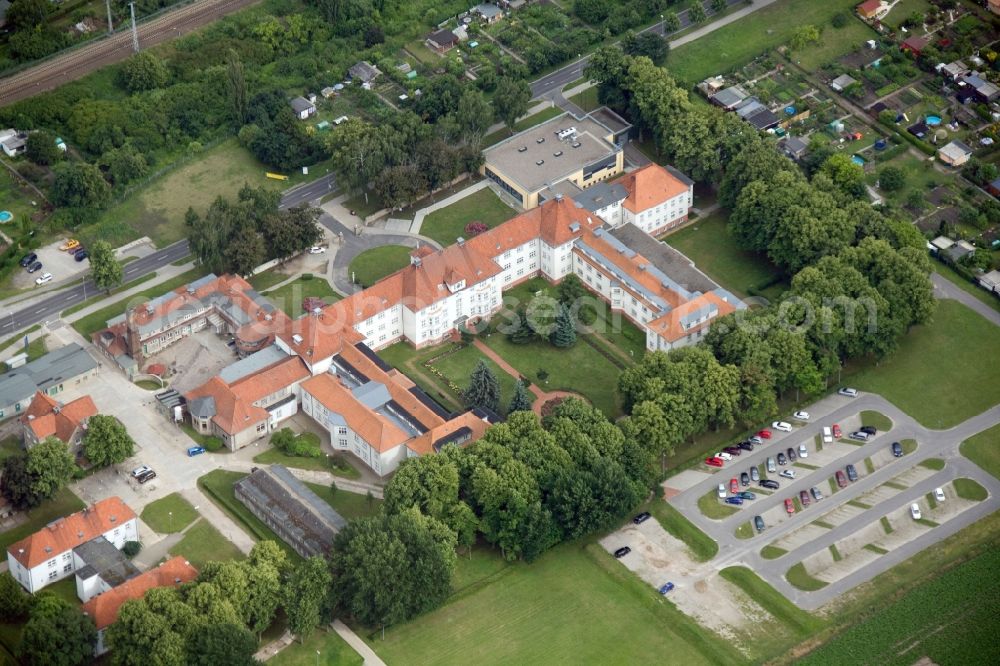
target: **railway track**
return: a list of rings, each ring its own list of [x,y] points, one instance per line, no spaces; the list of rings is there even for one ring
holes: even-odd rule
[[[130,29],[124,29],[109,36],[24,70],[0,80],[0,106],[4,106],[52,89],[86,75],[102,67],[125,59],[133,54],[131,33]],[[140,47],[145,48],[180,36],[254,3],[259,0],[200,0],[138,25]]]

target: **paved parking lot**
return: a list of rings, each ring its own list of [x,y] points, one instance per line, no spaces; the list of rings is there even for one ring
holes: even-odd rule
[[[813,418],[809,424],[797,423],[792,433],[775,433],[766,444],[733,460],[713,473],[697,472],[701,480],[689,472],[683,488],[672,488],[671,504],[720,544],[720,553],[713,562],[718,569],[738,563],[751,568],[802,608],[814,609],[959,530],[1000,507],[1000,482],[958,454],[959,443],[1000,421],[1000,405],[945,431],[929,431],[879,395],[863,394],[853,399],[835,395],[823,399],[808,408]],[[763,465],[768,457],[805,442],[810,456],[802,462],[818,469],[795,466],[795,481],[768,475],[781,483],[780,490],[745,503],[738,512],[720,520],[707,519],[696,506],[699,498],[753,466]],[[825,425],[839,423],[845,435],[860,426],[860,412],[867,410],[877,411],[892,420],[893,428],[860,445],[837,442],[826,444],[817,453],[815,439]],[[937,487],[945,487],[957,477],[973,478],[989,492],[986,501],[960,503],[949,489],[949,500],[931,511],[923,496]],[[806,592],[790,585],[784,577],[787,570],[798,561],[830,584],[818,591]],[[814,486],[818,487],[826,498],[788,517],[783,502]],[[748,539],[738,539],[734,531],[759,514],[768,525],[764,533]],[[854,464],[860,478],[834,493],[829,480],[848,464]],[[919,443],[915,451],[897,459],[890,454],[891,442],[912,439]],[[913,522],[908,512],[911,502],[920,504],[925,517],[939,524],[935,526]],[[789,552],[775,559],[764,559],[760,554],[761,547],[773,543]],[[939,471],[918,465],[928,458],[943,458],[945,468]],[[880,521],[885,515],[895,529],[887,535]],[[835,560],[830,545],[837,547],[839,559]],[[887,553],[865,547],[870,544]]]

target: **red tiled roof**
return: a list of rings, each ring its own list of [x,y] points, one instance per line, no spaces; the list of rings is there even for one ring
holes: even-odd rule
[[[89,394],[63,405],[39,390],[33,398],[31,403],[21,418],[21,422],[29,428],[39,441],[53,435],[64,442],[69,442],[76,431],[86,420],[99,412]]]
[[[688,191],[688,186],[672,175],[663,167],[654,163],[643,167],[625,175],[614,182],[622,185],[628,192],[628,196],[622,205],[633,213],[638,213],[659,205],[671,199]]]
[[[490,424],[470,411],[467,411],[415,438],[406,446],[421,456],[435,453],[433,446],[435,442],[453,433],[463,427],[467,427],[471,430],[470,438],[467,443],[471,443],[483,436]]]
[[[141,599],[147,591],[154,588],[178,585],[193,581],[199,572],[181,556],[176,556],[153,569],[149,570],[122,584],[92,598],[82,606],[82,610],[94,620],[97,630],[105,629],[116,621],[120,607],[127,601]]]
[[[254,374],[241,379],[233,383],[230,388],[237,397],[249,403],[253,403],[309,377],[310,373],[301,359],[295,355],[290,357]]]
[[[865,0],[867,1],[860,4],[855,8],[862,13],[869,14],[879,9],[882,3],[882,0]]]
[[[342,416],[350,428],[357,433],[373,448],[380,453],[384,452],[403,444],[409,439],[409,435],[384,417],[372,411],[355,398],[352,392],[342,384],[339,379],[327,372],[313,377],[302,384],[302,388],[328,409]]]
[[[681,324],[680,319],[684,316],[706,306],[715,305],[718,311],[717,318],[733,312],[736,308],[734,304],[724,301],[714,293],[706,293],[694,298],[679,305],[657,319],[649,322],[647,326],[667,341],[673,342],[709,326],[715,318],[709,319],[693,327],[685,329]]]
[[[8,553],[24,566],[30,569],[60,554],[89,541],[135,518],[136,514],[117,495],[105,499],[81,511],[56,520],[40,530],[8,547]]]
[[[267,419],[268,415],[267,411],[236,395],[228,385],[216,375],[204,384],[186,394],[185,397],[188,403],[198,398],[211,396],[214,400],[216,413],[212,420],[224,431],[232,436]]]

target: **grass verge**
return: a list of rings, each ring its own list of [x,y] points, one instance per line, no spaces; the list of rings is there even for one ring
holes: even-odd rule
[[[960,446],[960,453],[984,470],[1000,479],[1000,423],[964,441]]]
[[[860,415],[862,426],[873,426],[880,432],[885,432],[891,430],[892,426],[892,421],[887,417],[876,411],[864,410]]]
[[[184,556],[192,565],[199,569],[203,568],[208,562],[241,559],[245,556],[234,544],[229,541],[214,527],[202,518],[185,533],[183,538],[171,549],[171,554]]]
[[[962,499],[979,502],[985,500],[988,496],[988,492],[984,487],[974,480],[966,478],[958,478],[953,481],[953,486],[958,497]]]
[[[945,460],[938,458],[929,458],[920,462],[919,465],[928,469],[938,471],[942,470],[945,466]]]
[[[883,516],[880,520],[882,526],[884,531],[887,535],[893,533],[894,529],[891,524],[887,517]]]
[[[172,493],[147,505],[141,513],[141,519],[154,531],[161,534],[166,534],[180,532],[198,518],[199,514],[190,503],[177,493]]]
[[[718,543],[694,525],[680,512],[668,503],[661,499],[656,499],[651,503],[649,510],[667,532],[684,543],[692,552],[696,560],[703,562],[712,559],[718,552]]]
[[[296,456],[291,456],[278,449],[272,448],[252,458],[256,463],[267,464],[280,464],[286,467],[308,470],[327,472],[337,476],[349,479],[357,479],[362,475],[344,456],[338,455],[332,456],[328,455],[318,458],[312,458]]]
[[[777,559],[788,553],[788,551],[782,548],[768,544],[761,549],[761,556],[765,559]]]
[[[368,287],[392,273],[409,265],[411,248],[398,245],[384,245],[363,252],[356,256],[349,265],[349,269],[354,282],[364,287]]]
[[[797,588],[804,591],[816,591],[826,587],[828,583],[817,579],[811,576],[806,570],[803,563],[799,562],[788,569],[785,576],[787,581],[792,585]]]
[[[738,511],[737,507],[722,503],[718,497],[717,491],[713,489],[701,497],[697,503],[702,514],[711,519],[720,520],[732,515]]]

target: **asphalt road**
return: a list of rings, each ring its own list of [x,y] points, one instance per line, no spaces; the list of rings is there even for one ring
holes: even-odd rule
[[[962,441],[1000,421],[1000,405],[949,429],[937,431],[927,429],[882,397],[874,394],[863,394],[855,399],[831,396],[810,407],[812,422],[787,434],[779,433],[752,453],[746,453],[669,501],[718,543],[720,548],[715,564],[720,568],[736,564],[745,565],[763,577],[790,600],[805,609],[815,609],[972,523],[1000,507],[1000,482],[960,455],[958,448]],[[863,567],[815,592],[805,592],[789,584],[783,575],[792,565],[844,538],[889,512],[903,508],[938,487],[960,476],[974,479],[990,491],[987,499]],[[846,453],[836,460],[793,481],[780,478],[781,490],[753,501],[728,518],[717,521],[706,518],[697,507],[697,500],[711,490],[754,465],[759,465],[779,450],[805,442],[812,450],[815,435],[819,434],[823,425],[842,421],[864,410],[878,411],[893,420],[893,429],[862,446],[839,443],[826,446],[847,447]],[[946,462],[944,469],[837,526],[821,536],[776,559],[768,560],[761,557],[759,551],[765,545],[814,521],[819,515],[862,495],[931,456],[941,458]],[[783,504],[783,500],[815,485],[825,491],[826,479],[848,464],[854,464],[864,475],[856,482],[748,540],[737,539],[734,532],[738,525]],[[918,441],[918,450],[878,469],[872,474],[864,474],[864,459],[904,438]]]
[[[591,55],[587,55],[535,81],[531,85],[532,98],[540,98],[554,91],[559,91],[567,84],[582,78],[584,69],[589,62]],[[674,34],[673,32],[665,33],[662,22],[660,22],[638,33],[638,34],[651,33],[663,36]],[[680,24],[682,30],[692,25],[688,15],[690,11],[686,9],[677,13]],[[714,13],[709,0],[705,0],[703,4],[707,14],[710,18]],[[730,6],[745,4],[745,0],[727,0]]]
[[[314,181],[297,186],[286,191],[283,196],[279,208],[285,209],[306,203],[311,203],[321,198],[336,189],[336,181],[335,174],[331,173]]]

